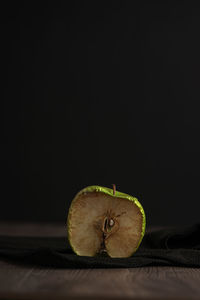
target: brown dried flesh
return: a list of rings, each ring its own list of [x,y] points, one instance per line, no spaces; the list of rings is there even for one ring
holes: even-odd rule
[[[92,256],[105,253],[112,257],[127,257],[132,255],[135,251],[141,237],[142,227],[142,215],[139,209],[135,203],[127,199],[114,197],[100,192],[88,192],[81,195],[73,201],[70,214],[69,227],[69,238],[74,251],[79,255],[88,256]]]

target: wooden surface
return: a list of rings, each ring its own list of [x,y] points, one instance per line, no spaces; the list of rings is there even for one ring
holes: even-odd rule
[[[72,270],[64,269],[57,269],[33,267],[33,268],[18,265],[3,261],[0,261],[0,299],[59,299],[124,299],[200,299],[200,269],[188,268],[166,267],[151,267],[128,269],[87,269],[83,270],[77,269]],[[62,236],[66,234],[66,229],[64,225],[56,224],[52,225],[48,224],[10,224],[0,223],[0,235],[41,236]]]

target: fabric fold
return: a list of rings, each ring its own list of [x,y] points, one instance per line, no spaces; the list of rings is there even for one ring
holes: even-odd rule
[[[151,266],[171,266],[194,267],[200,267],[200,223],[191,226],[164,228],[160,229],[149,229],[146,233],[142,242],[138,250],[132,257],[126,258],[111,258],[107,256],[86,257],[78,256],[73,252],[66,237],[24,237],[0,236],[0,259],[7,260],[22,264],[29,264],[46,267],[61,268],[129,268]]]

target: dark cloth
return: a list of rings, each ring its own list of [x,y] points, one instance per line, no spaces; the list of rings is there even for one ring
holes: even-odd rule
[[[195,267],[200,267],[200,224],[194,224],[193,226],[174,228],[155,229],[147,231],[139,248],[132,257],[126,258],[111,258],[106,256],[86,257],[78,256],[74,254],[70,247],[66,237],[22,237],[0,236],[0,258],[3,259],[19,263],[58,268],[129,268],[149,266],[172,266]]]

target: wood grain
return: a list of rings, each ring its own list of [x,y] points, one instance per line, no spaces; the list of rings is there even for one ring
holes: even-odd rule
[[[200,298],[200,269],[190,268],[164,267],[153,267],[122,269],[61,269],[41,268],[37,267],[31,268],[18,265],[3,261],[0,261],[0,299],[50,299],[56,299],[60,300],[65,299],[142,299],[196,299]],[[64,235],[66,231],[63,225],[31,224],[24,226],[26,224],[0,224],[0,234],[21,235],[43,235],[48,236],[56,234],[60,236]]]

